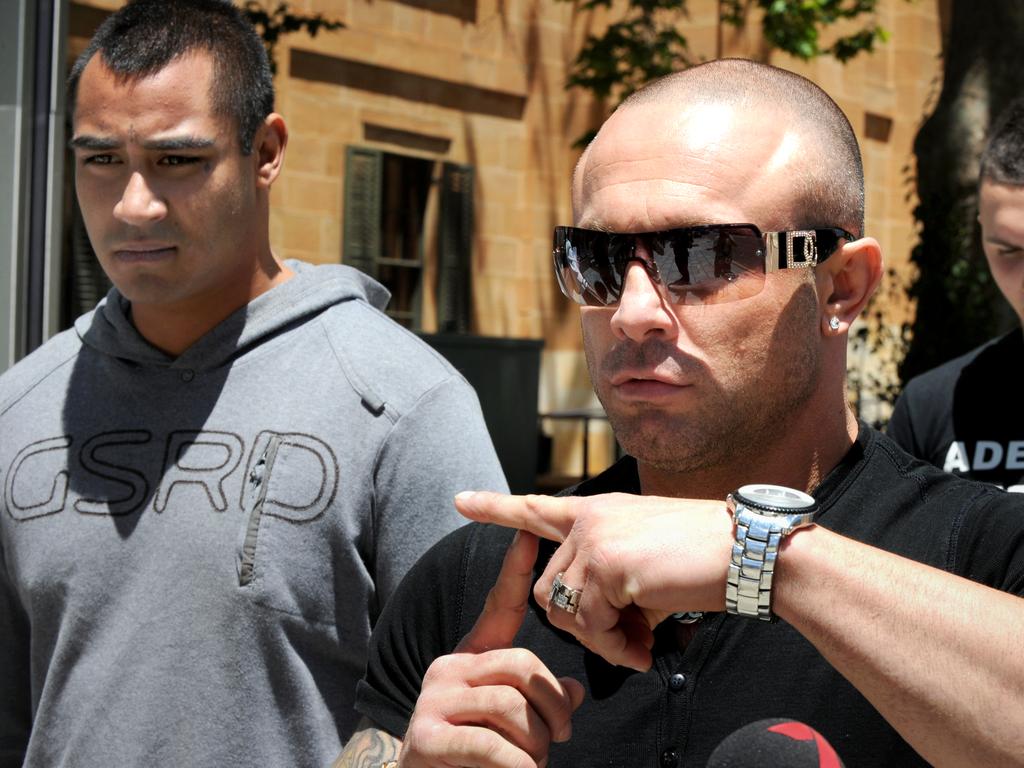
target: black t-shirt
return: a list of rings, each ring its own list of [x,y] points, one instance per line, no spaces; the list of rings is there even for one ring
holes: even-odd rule
[[[998,485],[1012,491],[1024,492],[1024,352],[1024,333],[1018,328],[1006,335],[911,380],[898,400],[887,430],[888,435],[911,454],[940,468],[973,479]]]
[[[617,768],[704,766],[712,750],[728,735],[750,722],[771,717],[794,718],[815,727],[832,743],[848,768],[927,765],[814,647],[786,622],[768,623],[722,614],[706,615],[694,639],[680,653],[669,620],[658,629],[653,668],[644,674],[610,665],[546,622],[545,613],[533,603],[515,643],[530,649],[558,676],[572,676],[585,684],[588,696],[573,717],[573,737],[569,743],[551,745],[551,765],[563,767],[613,766]],[[862,424],[858,442],[814,494],[821,504],[820,524],[851,537],[1016,594],[1024,594],[1024,497],[962,480],[912,459],[884,436]],[[415,565],[388,604],[373,634],[366,678],[358,685],[357,709],[387,731],[404,735],[426,669],[435,658],[450,652],[475,623],[514,532],[473,523],[444,538]],[[613,491],[639,493],[635,460],[627,458],[573,490],[580,496]],[[554,546],[546,546],[538,560],[538,573]]]

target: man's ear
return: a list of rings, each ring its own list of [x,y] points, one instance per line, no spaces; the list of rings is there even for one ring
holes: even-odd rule
[[[268,190],[282,169],[288,138],[287,127],[282,116],[276,113],[271,113],[264,120],[254,137],[253,154],[257,164],[257,186]]]
[[[880,246],[874,238],[865,237],[848,243],[817,268],[819,296],[824,297],[821,322],[825,335],[845,334],[864,308],[881,280],[883,266]]]

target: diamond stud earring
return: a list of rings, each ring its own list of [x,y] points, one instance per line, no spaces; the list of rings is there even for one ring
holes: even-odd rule
[[[837,316],[832,316],[829,322],[829,326],[832,331],[838,331],[840,326],[840,322]]]

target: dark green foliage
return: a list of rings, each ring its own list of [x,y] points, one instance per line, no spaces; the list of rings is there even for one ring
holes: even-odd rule
[[[619,102],[647,81],[694,64],[686,39],[678,30],[688,17],[686,0],[631,0],[621,19],[611,24],[599,35],[588,35],[578,55],[566,83],[567,87],[581,87],[603,100],[613,96]],[[745,25],[751,7],[763,9],[763,29],[766,41],[773,47],[805,60],[828,54],[844,62],[865,51],[872,51],[876,43],[887,39],[888,33],[874,22],[824,48],[820,42],[820,33],[824,28],[841,21],[855,19],[875,11],[878,0],[721,0],[722,21],[736,27]],[[612,7],[612,0],[587,0],[579,4],[581,11]]]
[[[608,98],[614,90],[620,98],[625,98],[644,83],[691,64],[687,41],[677,30],[675,20],[685,13],[684,4],[678,0],[633,0],[625,18],[606,27],[601,36],[589,35],[575,61],[567,82],[567,87],[579,87],[592,92],[601,99]],[[610,0],[591,0],[582,5],[584,10],[610,5]],[[656,11],[672,11],[664,18],[655,18]]]
[[[343,22],[324,18],[323,14],[296,14],[291,12],[289,2],[280,2],[272,12],[264,3],[253,0],[248,0],[241,10],[256,29],[266,46],[272,73],[276,74],[275,47],[282,35],[301,31],[305,31],[311,37],[315,37],[320,30],[333,31],[347,27]]]
[[[766,40],[774,47],[806,61],[821,55],[831,55],[843,63],[864,51],[871,52],[876,42],[884,42],[889,36],[878,24],[871,24],[850,35],[838,38],[831,46],[822,49],[819,38],[821,29],[840,21],[852,19],[875,12],[878,0],[756,0],[756,4],[764,10],[763,29]],[[735,25],[742,22],[747,9],[751,3],[740,0],[724,0],[724,5],[730,7],[730,13],[722,18]]]

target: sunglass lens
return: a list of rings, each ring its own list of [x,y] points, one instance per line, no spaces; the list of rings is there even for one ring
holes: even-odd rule
[[[730,302],[756,295],[764,285],[764,262],[763,239],[754,227],[729,225],[688,228],[663,233],[664,243],[660,253],[651,248],[662,280],[677,304],[710,304]]]
[[[556,273],[561,290],[569,298],[578,303],[593,306],[607,306],[617,301],[621,291],[621,273],[616,256],[619,246],[611,241],[614,237],[602,232],[595,232],[567,227],[557,227],[555,233],[555,248],[554,253]]]
[[[620,299],[625,274],[631,261],[637,258],[636,245],[641,244],[646,255],[643,259],[651,276],[665,285],[674,302],[681,304],[713,304],[734,301],[755,295],[763,288],[765,276],[764,240],[756,227],[745,225],[710,225],[634,235],[623,235],[566,227],[555,228],[554,251],[555,269],[560,288],[567,297],[580,304],[595,306],[610,306]]]

